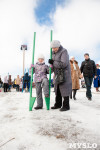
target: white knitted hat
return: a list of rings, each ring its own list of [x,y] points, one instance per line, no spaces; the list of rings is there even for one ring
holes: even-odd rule
[[[58,40],[54,40],[52,41],[50,46],[52,47],[50,48],[59,48],[61,44],[60,43]]]
[[[38,56],[38,60],[40,57],[41,59],[45,59],[44,55],[43,54],[39,54]]]

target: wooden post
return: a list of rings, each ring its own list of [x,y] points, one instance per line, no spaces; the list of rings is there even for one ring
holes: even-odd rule
[[[23,76],[24,76],[25,64],[25,49],[23,49]]]

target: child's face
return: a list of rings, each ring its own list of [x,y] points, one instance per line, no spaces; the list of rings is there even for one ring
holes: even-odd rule
[[[99,69],[99,66],[97,66],[97,69]]]
[[[43,63],[44,61],[44,59],[40,58],[38,59],[39,63]]]

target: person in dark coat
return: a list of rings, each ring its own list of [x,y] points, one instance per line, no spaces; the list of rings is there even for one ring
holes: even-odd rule
[[[61,108],[60,111],[66,111],[70,109],[69,102],[69,97],[71,93],[72,89],[71,72],[71,70],[69,60],[69,56],[67,50],[61,46],[60,42],[56,40],[55,40],[51,42],[51,47],[53,52],[52,55],[52,59],[49,59],[48,63],[52,64],[53,68],[53,71],[55,75],[55,95],[56,93],[55,103],[53,107],[50,108],[52,109],[56,109]],[[64,99],[63,104],[62,106],[62,98]]]
[[[95,62],[89,58],[89,54],[87,53],[85,54],[84,55],[85,61],[82,62],[80,70],[81,70],[81,74],[82,72],[85,80],[85,82],[87,91],[86,92],[86,97],[89,99],[87,100],[92,100],[91,85],[92,87],[93,77],[96,78],[97,76],[97,72]]]
[[[96,65],[97,69],[97,78],[94,79],[94,87],[96,88],[96,92],[99,92],[100,82],[100,73],[99,64]]]
[[[4,78],[4,92],[8,92],[8,79],[6,75]]]
[[[25,89],[27,87],[29,91],[30,83],[30,76],[28,75],[28,71],[23,78],[23,84]]]
[[[0,89],[2,87],[3,83],[0,75]]]

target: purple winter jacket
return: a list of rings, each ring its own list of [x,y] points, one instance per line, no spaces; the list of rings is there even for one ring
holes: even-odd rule
[[[44,79],[42,78],[47,78],[47,74],[49,74],[49,66],[44,63],[45,62],[41,63],[37,62],[34,66],[33,69],[34,67],[33,71],[35,74],[35,82],[40,82]]]

